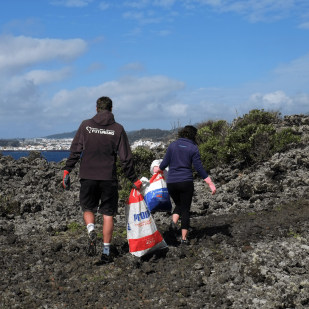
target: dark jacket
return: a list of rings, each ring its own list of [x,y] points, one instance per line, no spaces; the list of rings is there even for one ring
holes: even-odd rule
[[[168,148],[163,160],[159,167],[163,171],[168,165],[169,167],[167,179],[167,183],[172,183],[188,181],[193,181],[193,177],[192,164],[202,179],[207,178],[208,174],[204,169],[201,161],[200,156],[199,150],[196,144],[192,140],[185,138],[179,138],[179,139],[171,143]]]
[[[72,142],[70,150],[71,152],[69,158],[67,159],[65,169],[70,172],[81,157],[80,170],[79,176],[84,179],[103,180],[117,180],[116,165],[117,154],[118,155],[122,164],[123,169],[127,178],[133,182],[137,180],[134,168],[132,154],[126,133],[123,127],[114,120],[114,115],[109,111],[105,110],[97,113],[92,119],[84,120],[81,124]]]

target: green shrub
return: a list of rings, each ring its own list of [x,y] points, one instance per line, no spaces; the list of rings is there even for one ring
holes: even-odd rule
[[[226,146],[225,139],[229,132],[229,126],[227,122],[223,120],[217,121],[209,121],[203,124],[198,125],[197,142],[200,146],[199,147],[200,152],[202,161],[205,166],[206,170],[210,170],[210,169],[215,167],[226,161],[228,151]]]
[[[245,162],[247,165],[253,163],[262,161],[270,157],[272,153],[273,145],[273,138],[275,131],[273,125],[269,124],[249,124],[246,126],[238,128],[234,128],[229,135],[226,140],[228,150],[228,162],[236,160]]]
[[[285,151],[290,144],[294,143],[298,143],[301,141],[301,137],[295,131],[290,128],[286,128],[288,129],[284,129],[278,132],[274,135],[274,140],[273,153]]]
[[[286,150],[291,143],[300,143],[300,136],[291,129],[285,129],[277,132],[274,125],[280,121],[280,114],[277,112],[267,112],[263,110],[253,110],[241,117],[237,118],[230,126],[224,121],[209,121],[199,126],[197,137],[202,161],[206,169],[210,169],[220,165],[238,161],[242,162],[246,166],[259,162],[265,161],[275,153]]]
[[[151,164],[155,159],[155,155],[149,148],[139,146],[132,152],[133,158],[136,173],[138,178],[145,177],[150,178],[150,168]],[[117,163],[117,168],[119,187],[119,199],[125,202],[128,198],[132,187],[132,183],[126,178],[121,166],[120,160],[118,158]]]
[[[229,131],[229,126],[227,122],[223,120],[218,120],[220,121],[209,121],[203,124],[198,125],[198,130],[196,139],[198,144],[205,142],[207,142],[208,138],[212,136],[216,137],[220,140],[224,140],[227,135]]]
[[[201,159],[204,165],[204,166],[208,171],[224,162],[228,161],[227,160],[228,151],[226,145],[222,143],[222,141],[218,138],[214,136],[212,136],[207,139],[207,141],[203,143],[199,146],[199,150],[201,155]]]
[[[0,195],[0,213],[2,216],[11,215],[19,215],[20,213],[20,203],[14,199],[12,195],[8,196],[4,196]]]
[[[135,166],[136,173],[138,177],[144,176],[145,177],[149,178],[150,176],[150,167],[152,162],[156,159],[155,156],[154,152],[149,149],[146,147],[141,146],[136,148],[133,152],[133,158]]]
[[[80,224],[77,222],[70,222],[67,227],[69,231],[73,232],[77,232],[83,229],[84,227]]]
[[[244,115],[243,117],[239,117],[235,119],[232,125],[232,127],[236,129],[245,127],[249,125],[256,125],[265,124],[263,125],[273,124],[279,122],[281,114],[278,112],[267,112],[263,110],[265,109],[257,110],[259,109],[256,109],[249,111],[249,113]]]
[[[256,127],[256,128],[255,132],[249,137],[250,147],[251,147],[249,153],[248,161],[253,163],[257,162],[261,162],[267,160],[273,153],[274,138],[275,132],[275,128],[270,124],[264,125],[266,124],[261,124]]]

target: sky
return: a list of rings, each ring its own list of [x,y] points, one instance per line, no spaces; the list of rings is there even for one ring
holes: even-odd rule
[[[91,0],[0,0],[0,138],[30,138],[75,131],[84,119],[92,118],[96,113],[96,99],[104,95],[112,98],[115,120],[123,125],[126,131],[155,128],[168,130],[209,120],[225,120],[229,122],[253,109],[263,109],[267,111],[280,111],[282,115],[305,114],[309,113],[309,0],[303,0]]]

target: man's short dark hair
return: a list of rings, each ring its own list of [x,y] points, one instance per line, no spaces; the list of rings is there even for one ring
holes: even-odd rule
[[[195,138],[197,133],[197,129],[193,126],[192,125],[188,125],[183,128],[179,130],[178,135],[179,138],[187,138],[195,142],[196,142]]]
[[[105,96],[98,98],[96,104],[97,110],[98,112],[106,110],[111,111],[112,109],[112,100],[108,97]]]

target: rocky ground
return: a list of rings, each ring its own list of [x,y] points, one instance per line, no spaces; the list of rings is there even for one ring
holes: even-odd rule
[[[283,125],[298,128],[302,133],[302,143],[281,154],[277,154],[265,163],[241,170],[238,166],[220,167],[209,172],[217,187],[217,194],[213,197],[203,181],[196,179],[191,221],[190,246],[181,247],[168,231],[170,214],[158,213],[154,214],[157,226],[169,246],[167,250],[141,258],[134,257],[128,251],[125,226],[124,205],[120,205],[115,225],[113,248],[117,256],[112,264],[100,265],[99,256],[91,257],[86,256],[87,237],[79,206],[79,195],[78,168],[72,172],[72,191],[64,191],[60,186],[63,162],[50,164],[34,155],[16,161],[9,157],[0,156],[0,228],[1,252],[0,259],[1,281],[0,308],[207,308],[309,308],[309,117],[292,116],[285,118]],[[97,229],[99,234],[102,224],[98,216]]]

